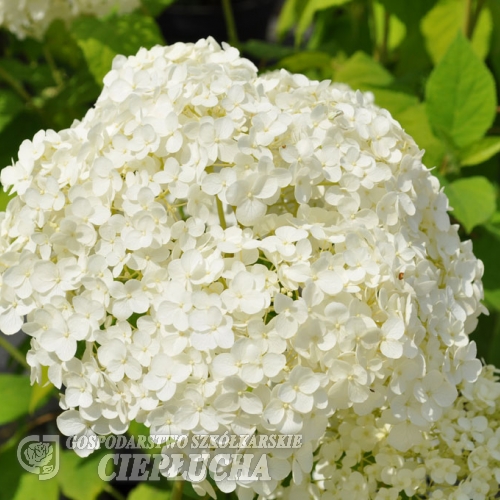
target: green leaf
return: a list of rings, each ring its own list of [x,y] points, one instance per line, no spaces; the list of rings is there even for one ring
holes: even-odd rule
[[[24,103],[17,94],[9,90],[0,89],[0,133],[24,107]]]
[[[307,48],[311,50],[317,50],[326,52],[333,56],[338,56],[339,60],[345,61],[346,58],[351,56],[357,51],[372,52],[372,41],[370,36],[369,19],[367,7],[361,7],[359,2],[357,1],[345,5],[341,8],[333,7],[323,10],[317,12],[314,17],[314,27],[307,42]]]
[[[337,7],[347,3],[352,0],[309,0],[304,9],[301,15],[297,26],[296,33],[296,42],[300,43],[304,34],[307,29],[311,24],[313,20],[315,13],[322,10],[333,7]]]
[[[0,425],[14,420],[28,413],[31,391],[30,381],[28,376],[9,374],[0,374],[0,393],[2,396],[2,403],[0,406]]]
[[[279,37],[283,38],[291,28],[293,28],[300,18],[300,16],[302,13],[308,0],[286,0],[283,5],[280,12],[277,22],[276,29]]]
[[[135,421],[131,421],[127,433],[129,436],[133,436],[136,440],[138,446],[140,442],[140,436],[150,436],[150,429],[143,424]],[[146,446],[142,448],[143,452],[153,454],[160,453],[163,445],[159,444],[155,446],[151,446],[146,442]]]
[[[430,76],[426,88],[427,112],[431,125],[436,132],[451,141],[460,149],[480,139],[492,124],[496,113],[496,102],[495,83],[493,77],[485,65],[474,53],[469,43],[460,32],[446,54]]]
[[[375,97],[375,104],[380,107],[388,110],[395,119],[398,119],[399,115],[410,108],[418,105],[420,100],[415,96],[401,92],[378,88],[373,88],[367,89],[372,91]]]
[[[7,206],[9,202],[13,197],[3,191],[4,190],[0,188],[0,211],[5,211]]]
[[[270,43],[260,40],[249,40],[249,41],[239,44],[238,48],[246,55],[247,54],[256,58],[265,60],[274,59],[281,59],[294,54],[297,50],[292,47],[289,47],[274,43]]]
[[[406,26],[394,15],[389,15],[388,36],[386,43],[386,49],[393,50],[399,46],[404,39],[406,34]],[[385,19],[386,11],[390,14],[380,2],[374,2],[374,16],[376,39],[376,44],[379,48],[383,42],[386,19]]]
[[[41,481],[36,474],[24,473],[20,479],[20,483],[15,495],[11,500],[59,500],[59,491],[57,482],[55,478]]]
[[[462,0],[441,0],[422,20],[421,27],[426,43],[427,49],[434,63],[437,64],[442,58],[455,38],[457,33],[463,29],[465,14],[466,3]],[[493,24],[491,12],[488,8],[483,8],[478,19],[472,38],[472,48],[479,58],[484,59],[488,53]]]
[[[279,66],[284,68],[293,73],[302,73],[310,69],[315,68],[331,70],[332,64],[332,60],[330,55],[322,52],[308,52],[300,52],[286,57],[279,61]]]
[[[435,4],[435,0],[422,0],[406,2],[402,2],[401,0],[377,0],[384,6],[387,11],[396,16],[409,27],[416,24]]]
[[[148,13],[153,17],[157,16],[164,10],[176,0],[142,0],[142,5],[146,8]]]
[[[31,394],[29,404],[29,412],[33,413],[37,407],[41,406],[48,398],[51,393],[56,391],[54,387],[48,378],[48,368],[44,366],[42,369],[42,379],[41,384],[34,383],[31,389]]]
[[[486,161],[495,155],[500,152],[500,136],[493,137],[485,137],[467,147],[460,152],[461,162],[461,166],[472,166],[480,164]]]
[[[128,500],[170,500],[171,496],[170,492],[158,489],[145,483],[142,483],[132,490],[128,497]]]
[[[385,68],[364,52],[358,51],[335,71],[334,77],[335,81],[349,84],[354,89],[364,89],[371,86],[378,87],[382,87],[390,85],[393,81],[393,77]]]
[[[426,150],[423,159],[424,164],[429,168],[441,165],[444,156],[446,152],[443,143],[437,139],[432,130],[426,112],[425,104],[421,103],[398,113],[397,119],[405,130],[415,141],[420,148]]]
[[[485,226],[488,232],[486,232],[473,241],[474,254],[483,261],[485,271],[482,280],[485,292],[486,304],[488,308],[493,308],[500,311],[500,267],[498,264],[498,247],[500,243],[500,220],[495,225],[494,218],[499,218],[500,214],[498,211]],[[492,232],[491,229],[497,233]]]
[[[474,227],[486,222],[493,214],[496,208],[496,196],[495,187],[485,177],[479,176],[458,179],[445,187],[445,194],[449,197],[450,206],[453,207],[452,215],[462,223],[466,231],[470,233]]]
[[[87,17],[78,18],[73,24],[71,31],[82,51],[90,71],[99,85],[102,85],[102,79],[111,68],[112,60],[117,54],[128,55],[135,54],[141,47],[150,48],[155,45],[164,43],[156,23],[153,18],[133,13],[125,16],[102,19]]]
[[[98,468],[100,460],[110,451],[105,450],[94,452],[91,456],[84,458],[79,458],[73,450],[68,451],[61,451],[60,462],[60,472],[56,475],[63,494],[67,497],[73,500],[95,500],[105,488],[107,483],[98,477]],[[112,459],[106,465],[112,464]],[[111,472],[107,470],[107,475]]]
[[[18,487],[22,477],[26,471],[19,465],[17,458],[17,451],[15,446],[6,450],[0,454],[0,470],[2,471],[1,476],[2,478],[0,492],[0,500],[12,500]]]
[[[490,60],[491,65],[496,76],[497,81],[500,81],[500,22],[495,22],[493,26],[493,30],[491,43]],[[500,19],[500,2],[496,1],[497,2],[490,2],[489,6],[492,12],[493,18],[497,20]]]

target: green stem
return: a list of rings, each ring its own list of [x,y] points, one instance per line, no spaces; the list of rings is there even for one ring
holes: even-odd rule
[[[368,3],[369,15],[368,22],[371,33],[372,42],[373,46],[373,58],[377,61],[379,61],[379,48],[377,42],[377,31],[375,14],[375,10],[374,1],[370,0]]]
[[[227,228],[222,201],[218,198],[220,197],[216,196],[216,201],[218,214],[221,227],[225,230]]]
[[[184,480],[179,480],[175,481],[173,487],[172,491],[171,500],[181,500],[183,495]]]
[[[472,4],[473,0],[465,0],[464,23],[463,30],[466,37],[470,39],[472,34],[473,12],[473,8]]]
[[[47,45],[43,45],[43,50],[44,56],[51,70],[52,76],[54,80],[58,87],[63,87],[64,83],[59,70],[49,49]]]
[[[383,65],[386,59],[390,27],[390,13],[384,8],[384,18],[383,31],[383,35],[381,43],[379,50],[379,60]]]
[[[236,25],[231,4],[231,0],[222,0],[222,4],[225,21],[229,39],[229,43],[233,46],[238,44],[238,38],[236,29]]]
[[[484,7],[485,1],[486,0],[478,0],[477,3],[476,8],[471,18],[469,31],[470,29],[470,38],[472,38],[482,9]]]
[[[31,369],[26,360],[25,356],[15,347],[9,342],[7,340],[3,335],[0,335],[0,346],[8,352],[11,356],[13,358],[17,361],[23,366],[28,369]]]

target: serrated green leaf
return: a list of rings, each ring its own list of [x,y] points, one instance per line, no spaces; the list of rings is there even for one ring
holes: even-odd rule
[[[132,490],[128,497],[128,500],[169,500],[171,497],[170,491],[167,491],[155,488],[145,483],[142,483]]]
[[[369,87],[382,87],[390,85],[394,79],[393,77],[385,68],[364,52],[358,51],[335,71],[334,78],[335,81],[349,84],[354,89],[365,89]]]
[[[111,68],[112,60],[117,54],[128,55],[135,54],[141,47],[150,48],[155,45],[164,43],[156,23],[153,18],[133,13],[122,16],[103,19],[91,18],[79,18],[73,23],[71,31],[77,43],[82,50],[89,69],[98,84],[102,86],[102,79]]]
[[[29,377],[20,375],[8,374],[0,374],[0,393],[2,396],[2,403],[0,406],[0,425],[14,420],[28,413],[31,391],[31,387]]]
[[[437,134],[441,134],[460,148],[470,145],[481,138],[492,124],[496,113],[496,100],[495,83],[492,75],[482,61],[476,56],[469,43],[460,32],[447,52],[430,76],[426,88],[427,114],[431,125]]]
[[[487,221],[494,214],[496,207],[496,195],[495,188],[487,178],[480,176],[459,179],[451,183],[445,187],[445,194],[449,197],[450,206],[453,207],[452,215],[461,222],[467,232],[470,233],[474,227]]]
[[[434,63],[437,64],[442,58],[455,38],[457,33],[463,29],[465,14],[466,3],[462,0],[441,0],[436,6],[429,11],[422,21],[421,27],[426,43],[427,49]],[[493,24],[491,12],[488,8],[483,8],[478,19],[472,38],[472,48],[479,58],[484,59],[488,53]]]
[[[0,89],[0,132],[12,121],[14,117],[18,115],[24,107],[24,103],[13,91]]]
[[[26,473],[21,476],[18,488],[12,500],[59,500],[59,488],[56,479],[54,478],[48,480],[40,481],[37,475],[28,473]]]
[[[500,152],[500,135],[495,137],[485,137],[474,143],[460,152],[461,166],[472,166],[480,164],[486,161],[495,155]]]
[[[415,141],[419,148],[426,150],[423,159],[423,163],[429,168],[441,165],[444,156],[446,152],[443,143],[436,138],[430,126],[424,102],[398,113],[397,119],[405,130]]]
[[[313,20],[315,13],[319,11],[327,9],[332,7],[336,7],[350,2],[352,0],[309,0],[306,5],[301,15],[297,26],[296,33],[296,41],[300,43],[305,32],[311,24]]]

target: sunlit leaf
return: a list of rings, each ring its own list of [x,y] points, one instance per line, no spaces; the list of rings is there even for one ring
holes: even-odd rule
[[[74,451],[70,450],[61,452],[60,463],[60,470],[57,476],[61,489],[64,495],[73,500],[95,500],[103,490],[106,484],[98,475],[98,467],[101,460],[106,453],[106,450],[95,452],[90,456],[85,458],[80,458]],[[106,465],[108,466],[112,465],[113,461],[109,460]],[[105,473],[110,474],[109,469]]]
[[[430,126],[426,111],[425,104],[421,103],[398,113],[397,119],[405,130],[415,141],[420,148],[426,150],[423,159],[424,164],[429,168],[440,166],[446,152],[444,144],[435,136]]]
[[[26,473],[21,476],[18,488],[12,500],[59,500],[59,490],[57,482],[54,477],[53,479],[41,481],[36,474]]]
[[[321,68],[331,69],[331,56],[325,53],[319,52],[300,52],[286,57],[279,62],[279,66],[284,68],[294,73],[301,73],[312,68]]]
[[[376,42],[378,47],[385,42],[387,50],[393,50],[399,46],[404,39],[406,34],[406,26],[394,15],[389,15],[388,24],[388,36],[386,41],[384,42],[386,18],[386,12],[390,12],[386,10],[380,2],[374,2],[374,20],[376,24]]]
[[[334,76],[335,81],[349,84],[353,89],[363,89],[370,86],[383,87],[391,84],[394,78],[383,66],[378,63],[371,57],[363,52],[358,51],[349,59],[343,63],[336,70]]]
[[[388,110],[395,119],[398,119],[399,115],[403,113],[407,110],[419,104],[419,99],[415,96],[401,92],[380,88],[371,88],[370,90],[375,94],[375,104]]]
[[[492,124],[496,113],[496,96],[495,85],[493,77],[482,61],[476,56],[469,43],[463,35],[459,33],[446,54],[432,73],[427,83],[426,89],[427,111],[429,121],[435,132],[451,141],[460,148],[467,146],[481,138]]]
[[[495,137],[485,137],[461,151],[460,155],[461,159],[461,166],[472,166],[481,164],[500,152],[500,135]]]
[[[128,500],[170,500],[171,496],[170,492],[159,489],[144,483],[137,486],[128,496]]]
[[[301,15],[297,26],[296,33],[296,40],[301,41],[304,34],[313,21],[314,15],[318,11],[327,9],[332,7],[336,7],[350,2],[352,0],[309,0],[306,5]]]
[[[88,17],[78,19],[73,23],[71,31],[82,51],[90,71],[98,84],[102,85],[102,79],[111,68],[112,59],[118,54],[127,55],[135,54],[141,47],[150,48],[155,45],[164,43],[154,19],[140,14],[133,13],[125,16],[107,18],[106,20]]]
[[[496,194],[494,186],[485,177],[479,176],[465,178],[459,179],[449,184],[445,189],[445,194],[448,196],[450,204],[453,209],[451,214],[462,223],[467,232],[470,233],[474,227],[485,222],[492,216],[495,211],[496,205]]]
[[[463,30],[465,15],[465,10],[467,3],[462,0],[442,0],[423,18],[421,26],[425,39],[427,49],[434,63],[437,64],[445,54],[459,31]],[[478,19],[472,38],[472,47],[475,53],[483,60],[488,53],[493,23],[491,13],[488,8],[483,8]]]
[[[289,30],[295,26],[299,19],[308,1],[309,0],[286,0],[281,8],[279,16],[277,22],[276,29],[279,37],[283,37]]]
[[[29,411],[30,398],[31,394],[31,387],[29,377],[21,375],[7,374],[0,374],[0,393],[2,396],[2,403],[0,406],[0,425],[14,420],[25,414]]]
[[[142,4],[147,10],[151,16],[155,17],[160,14],[163,10],[176,1],[174,0],[142,0]]]

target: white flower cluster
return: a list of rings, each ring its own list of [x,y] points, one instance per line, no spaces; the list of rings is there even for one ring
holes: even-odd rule
[[[481,470],[495,448],[499,385],[482,373],[475,346],[468,338],[482,311],[482,264],[473,255],[471,242],[461,242],[447,214],[448,202],[435,177],[421,163],[422,152],[389,113],[375,106],[369,95],[283,71],[258,76],[252,63],[239,57],[238,50],[209,40],[139,51],[135,57],[116,57],[99,100],[82,121],[61,132],[42,131],[21,146],[18,162],[2,171],[2,184],[17,193],[0,219],[0,328],[9,335],[22,327],[32,338],[28,359],[35,381],[45,365],[52,383],[63,390],[58,426],[65,435],[102,435],[126,432],[131,421],[145,422],[153,434],[302,434],[301,450],[271,450],[271,481],[221,481],[217,486],[224,491],[236,491],[240,499],[263,498],[391,498],[433,487],[445,497],[466,472],[456,450],[470,450],[471,471]],[[480,472],[466,483],[473,489],[485,486]],[[213,493],[207,480],[197,489]],[[487,408],[497,408],[490,424]]]
[[[28,36],[40,39],[53,21],[58,20],[68,22],[79,16],[88,15],[104,16],[116,10],[119,13],[128,13],[139,7],[141,0],[0,0],[0,26],[14,33],[18,38],[23,39]]]

